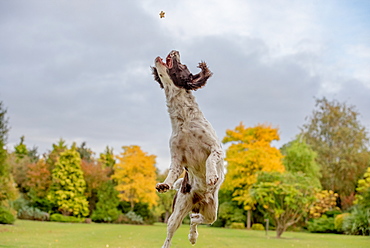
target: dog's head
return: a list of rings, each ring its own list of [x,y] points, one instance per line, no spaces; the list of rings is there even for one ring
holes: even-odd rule
[[[186,65],[181,64],[180,59],[180,55],[178,51],[172,50],[166,58],[166,62],[163,62],[162,58],[158,57],[155,60],[155,65],[152,69],[152,72],[156,81],[157,81],[163,89],[166,84],[173,84],[179,88],[183,88],[187,90],[196,90],[200,88],[206,84],[208,78],[212,76],[212,72],[208,68],[205,62],[200,62],[198,66],[202,71],[194,76],[188,69]]]

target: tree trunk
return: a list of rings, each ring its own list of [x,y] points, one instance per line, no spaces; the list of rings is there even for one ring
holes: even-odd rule
[[[287,228],[283,225],[279,224],[277,224],[276,230],[276,234],[277,234],[276,238],[280,238],[282,234],[286,229]]]
[[[251,209],[247,211],[247,228],[248,230],[251,229],[251,218],[252,210]]]

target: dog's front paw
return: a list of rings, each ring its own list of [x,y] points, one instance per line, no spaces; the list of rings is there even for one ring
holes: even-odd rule
[[[170,188],[170,186],[168,184],[164,183],[158,183],[156,186],[156,190],[160,193],[164,193],[168,191]]]
[[[207,184],[210,186],[212,186],[216,184],[219,178],[217,174],[210,174],[212,175],[207,175],[206,180],[207,178]]]

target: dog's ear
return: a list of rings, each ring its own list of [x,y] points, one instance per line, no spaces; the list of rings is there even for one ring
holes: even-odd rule
[[[209,78],[214,74],[209,70],[209,69],[204,61],[203,61],[199,63],[198,68],[202,69],[201,70],[201,72],[195,75],[190,74],[190,79],[187,84],[186,87],[188,89],[192,90],[196,90],[204,86]]]
[[[159,83],[161,88],[163,89],[164,87],[162,83],[158,74],[158,72],[156,68],[155,67],[151,67],[152,73],[154,77],[155,81],[157,81]]]

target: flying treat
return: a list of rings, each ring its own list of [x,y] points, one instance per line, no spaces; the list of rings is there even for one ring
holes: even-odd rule
[[[162,10],[159,14],[160,18],[165,18],[165,12],[163,11]]]

